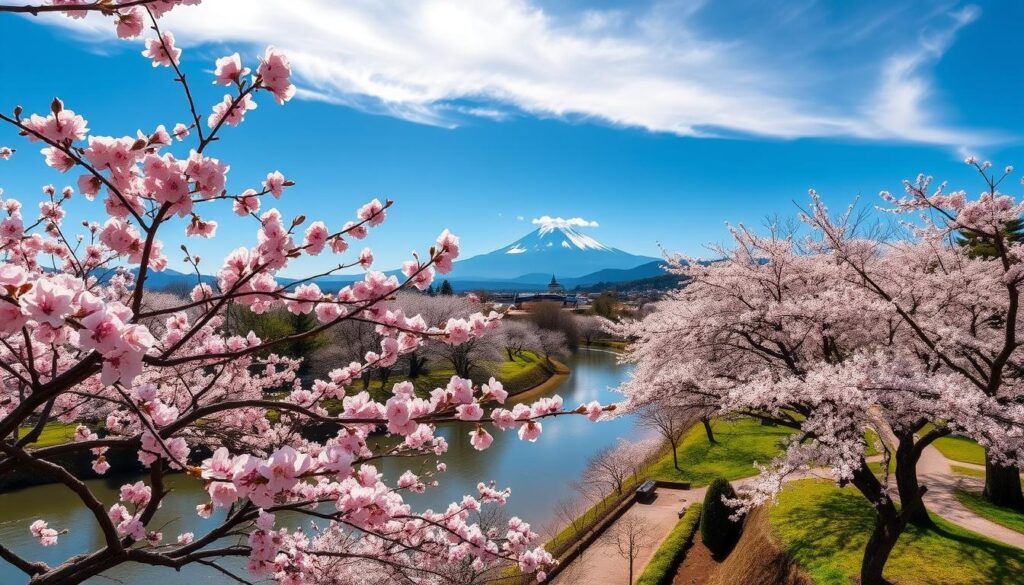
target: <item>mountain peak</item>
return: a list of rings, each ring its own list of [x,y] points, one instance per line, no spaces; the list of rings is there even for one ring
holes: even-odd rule
[[[532,273],[556,274],[559,279],[576,277],[606,269],[629,269],[658,259],[649,257],[634,255],[608,245],[564,223],[546,223],[512,243],[491,252],[457,262],[455,277],[462,278],[509,279]]]
[[[574,250],[590,250],[615,252],[619,251],[600,242],[592,237],[582,233],[572,227],[548,224],[540,227],[529,234],[498,251],[507,254],[522,254],[530,252],[544,252],[553,249]]]

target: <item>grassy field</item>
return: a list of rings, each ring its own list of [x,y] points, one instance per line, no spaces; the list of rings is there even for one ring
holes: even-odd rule
[[[936,448],[948,459],[956,461],[980,465],[984,465],[985,461],[984,450],[981,446],[972,440],[961,437],[942,437],[933,443]]]
[[[873,512],[869,503],[852,488],[840,489],[831,483],[817,480],[804,480],[787,485],[776,506],[770,510],[770,523],[786,550],[811,576],[818,585],[848,585],[856,580],[864,547],[873,525]],[[886,578],[901,585],[973,585],[983,583],[1005,583],[1020,582],[1020,575],[1024,574],[1024,551],[998,543],[934,517],[938,528],[928,530],[910,526],[900,539],[886,568]]]
[[[985,470],[972,467],[961,466],[955,465],[951,465],[951,469],[953,473],[966,476],[984,478],[986,475]]]
[[[981,494],[965,490],[959,489],[954,492],[958,501],[977,514],[993,522],[1015,531],[1024,533],[1024,513],[994,505],[984,498]]]
[[[73,440],[77,423],[67,424],[56,422],[51,422],[45,425],[39,438],[31,447],[36,448],[46,447],[65,443]],[[23,436],[30,431],[32,427],[22,427],[19,436]]]
[[[510,394],[514,394],[532,387],[546,380],[551,374],[543,358],[531,352],[524,352],[513,360],[507,360],[494,368],[497,372],[494,376],[499,379]],[[443,363],[429,363],[426,372],[411,380],[418,394],[426,395],[433,389],[446,386],[451,378],[455,374],[454,370]],[[408,378],[400,371],[391,375],[386,384],[374,376],[366,389],[374,399],[383,401],[390,397],[393,385]],[[341,408],[340,401],[326,400],[323,405],[332,412]],[[473,376],[474,382],[479,383],[486,382],[490,374],[479,373]],[[361,381],[355,381],[349,389],[353,392],[363,391],[364,387]]]
[[[697,485],[706,485],[716,478],[721,477],[732,480],[756,475],[760,471],[753,465],[754,461],[765,464],[782,451],[782,442],[790,433],[792,429],[776,426],[766,426],[753,419],[740,419],[733,421],[713,421],[712,425],[717,444],[709,444],[702,425],[695,425],[685,436],[678,449],[680,471],[673,466],[672,456],[670,451],[650,469],[648,476],[656,479],[687,482]]]

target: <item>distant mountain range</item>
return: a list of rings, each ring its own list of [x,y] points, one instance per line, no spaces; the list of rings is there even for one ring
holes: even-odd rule
[[[455,262],[453,272],[444,276],[457,291],[477,290],[530,291],[547,287],[553,275],[565,289],[640,280],[664,275],[663,260],[652,257],[632,254],[606,245],[570,227],[545,225],[508,245],[488,253]],[[159,273],[149,272],[148,285],[155,289],[194,286],[197,277],[168,269]],[[362,277],[354,275],[338,275],[316,279],[317,284],[326,291],[334,291]],[[295,280],[281,277],[277,281],[286,284]],[[215,279],[204,274],[203,281],[212,283]],[[387,272],[401,276],[398,270]]]

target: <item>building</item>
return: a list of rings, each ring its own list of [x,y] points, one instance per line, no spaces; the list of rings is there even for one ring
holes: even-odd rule
[[[511,303],[514,308],[521,310],[529,310],[531,306],[545,302],[551,302],[560,304],[564,308],[577,308],[578,304],[578,299],[575,293],[567,293],[564,288],[557,280],[553,274],[551,280],[547,288],[547,292],[525,293],[514,293]]]
[[[557,294],[564,293],[564,287],[558,283],[554,274],[552,274],[551,280],[548,286],[548,293]]]

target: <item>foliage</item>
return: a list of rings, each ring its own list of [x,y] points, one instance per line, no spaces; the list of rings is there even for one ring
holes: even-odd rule
[[[591,309],[595,315],[602,317],[609,320],[615,320],[617,316],[618,299],[613,293],[602,293],[591,302]]]
[[[980,494],[963,489],[957,489],[955,493],[956,499],[967,508],[980,516],[1005,527],[1018,532],[1024,533],[1024,515],[1021,511],[998,506],[991,503]]]
[[[541,302],[532,307],[528,319],[540,329],[541,334],[547,332],[561,334],[561,338],[556,336],[546,338],[542,335],[542,343],[545,347],[545,352],[549,346],[552,354],[556,354],[556,349],[561,346],[575,352],[579,342],[579,334],[576,320],[571,313],[563,310],[560,303],[552,302]]]
[[[742,518],[734,518],[738,512],[726,502],[736,500],[737,494],[729,481],[723,478],[716,478],[707,488],[703,504],[700,525],[701,537],[704,544],[716,557],[723,558],[729,553],[738,541],[742,527]]]
[[[668,585],[672,583],[677,569],[693,541],[693,537],[701,523],[702,504],[694,503],[689,506],[682,517],[656,551],[637,581],[637,585]]]
[[[442,282],[438,289],[438,294],[442,296],[453,296],[454,292],[453,288],[450,282],[446,279],[442,281]]]
[[[817,585],[846,585],[855,581],[874,517],[870,504],[850,488],[839,489],[827,482],[816,480],[801,480],[788,484],[780,494],[778,503],[770,509],[770,523],[785,549],[797,563],[807,570]],[[972,585],[980,583],[1014,583],[1024,571],[1024,551],[993,541],[936,517],[936,528],[910,526],[895,547],[885,572],[886,578],[902,585]]]

